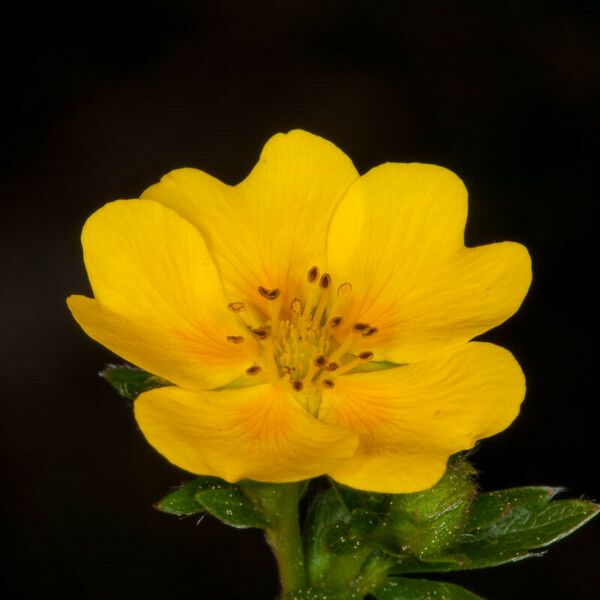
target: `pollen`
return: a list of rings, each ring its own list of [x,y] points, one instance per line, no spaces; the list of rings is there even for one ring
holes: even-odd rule
[[[368,338],[378,332],[378,328],[370,323],[352,320],[348,326],[344,314],[352,294],[352,283],[343,282],[335,287],[332,276],[315,265],[306,271],[306,279],[291,299],[284,287],[269,287],[257,284],[259,304],[254,303],[246,310],[247,304],[239,301],[230,303],[228,307],[242,319],[255,341],[255,347],[248,343],[246,347],[255,361],[246,371],[247,375],[257,376],[273,383],[279,381],[308,406],[319,406],[322,388],[334,388],[336,378],[373,359],[373,352],[364,348],[363,338]],[[233,344],[242,344],[244,336],[228,335],[227,340]]]

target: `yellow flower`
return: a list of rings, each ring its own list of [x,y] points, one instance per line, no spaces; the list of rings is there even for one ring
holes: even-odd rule
[[[430,487],[443,475],[448,456],[506,428],[516,416],[526,388],[520,366],[509,352],[493,344],[468,341],[508,319],[520,306],[531,281],[530,259],[523,245],[507,242],[466,249],[463,236],[467,213],[467,193],[460,179],[445,168],[423,164],[382,164],[360,177],[349,158],[325,139],[298,130],[269,139],[254,170],[239,185],[229,186],[199,170],[188,168],[173,171],[135,200],[111,202],[89,217],[82,234],[85,262],[95,299],[72,295],[67,302],[75,318],[87,334],[127,360],[175,384],[141,394],[135,404],[135,417],[147,440],[171,462],[188,471],[235,481],[245,478],[271,482],[288,482],[326,474],[348,486],[382,492],[411,492]]]

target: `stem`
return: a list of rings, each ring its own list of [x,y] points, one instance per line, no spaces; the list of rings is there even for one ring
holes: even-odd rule
[[[253,496],[261,505],[270,525],[265,531],[267,541],[272,550],[277,562],[281,586],[281,600],[285,599],[288,594],[298,591],[306,587],[306,573],[304,557],[303,542],[300,527],[298,505],[304,487],[304,483],[294,483],[268,486],[251,490],[245,489],[246,493]]]
[[[275,556],[277,562],[282,590],[282,598],[292,592],[302,589],[306,584],[306,580],[303,547],[299,521],[298,506],[300,488],[298,484],[281,486],[280,494],[277,513],[274,520],[274,527],[267,529],[266,534],[267,540]]]

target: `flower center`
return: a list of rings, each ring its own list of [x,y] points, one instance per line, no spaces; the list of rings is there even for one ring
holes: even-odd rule
[[[312,392],[335,387],[335,378],[374,358],[372,351],[362,351],[354,356],[353,352],[359,338],[374,336],[379,330],[370,323],[355,322],[348,326],[344,317],[344,310],[352,294],[352,285],[348,282],[341,283],[334,292],[332,277],[327,273],[320,274],[318,267],[313,266],[307,273],[304,297],[293,299],[287,307],[282,305],[283,296],[279,288],[269,289],[259,285],[258,292],[266,304],[267,318],[252,323],[244,302],[231,302],[228,308],[243,318],[250,334],[257,340],[260,351],[246,371],[247,375],[263,377],[272,382],[278,380],[290,386],[294,392]],[[226,336],[231,343],[240,344],[244,342],[244,336]]]

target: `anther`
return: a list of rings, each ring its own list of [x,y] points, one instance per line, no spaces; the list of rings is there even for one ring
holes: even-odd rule
[[[335,385],[334,381],[330,379],[326,379],[322,381],[324,387],[328,388],[330,389],[334,387]]]
[[[327,358],[323,355],[319,355],[314,361],[314,365],[319,368],[320,368],[324,367],[327,363]]]
[[[353,325],[353,331],[357,333],[361,333],[366,331],[370,329],[370,325],[367,323],[358,322]]]
[[[367,351],[360,353],[358,356],[359,359],[363,361],[370,361],[373,357],[374,356],[373,352],[369,351]]]
[[[330,288],[329,287],[331,283],[331,277],[328,273],[324,273],[321,277],[319,283],[320,287],[324,289]]]
[[[302,314],[304,308],[303,304],[301,300],[297,298],[294,298],[290,304],[290,310],[294,313],[299,315]]]
[[[304,386],[303,381],[299,380],[293,380],[292,382],[292,386],[295,391],[300,391],[302,390]]]
[[[259,292],[262,297],[268,300],[274,300],[278,298],[280,294],[280,292],[279,288],[275,288],[271,290],[268,289],[262,286],[259,286],[258,289]]]
[[[309,283],[314,283],[317,279],[319,275],[319,270],[317,266],[313,266],[308,270],[307,277]]]
[[[237,313],[243,311],[245,308],[245,304],[242,302],[232,302],[228,304],[228,308],[232,311]]]
[[[343,321],[343,317],[338,315],[330,319],[329,324],[329,325],[332,329],[336,328],[341,325]]]
[[[364,337],[367,337],[373,335],[378,332],[378,329],[375,327],[370,327],[369,329],[362,333],[363,338]]]
[[[259,339],[263,340],[267,337],[267,333],[265,329],[261,328],[255,328],[249,327],[250,332]]]
[[[330,362],[326,367],[326,371],[332,372],[338,369],[339,368],[339,364],[336,362]]]
[[[337,290],[337,294],[339,298],[345,299],[349,297],[352,291],[352,284],[348,282],[347,282],[340,285]]]
[[[262,371],[262,368],[258,365],[254,365],[246,369],[246,373],[251,376],[252,376],[256,375]]]
[[[241,336],[233,336],[231,335],[226,337],[227,341],[235,344],[239,344],[244,342],[244,338]]]

